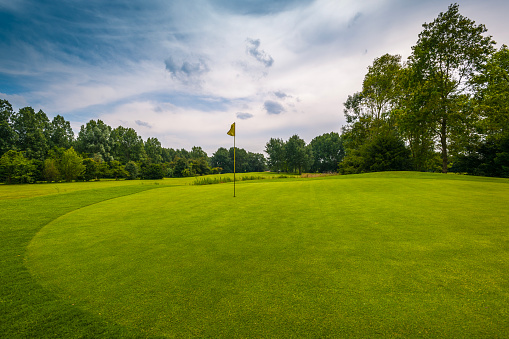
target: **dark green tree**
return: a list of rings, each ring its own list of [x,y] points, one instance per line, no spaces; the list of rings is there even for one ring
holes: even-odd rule
[[[70,122],[65,120],[63,116],[57,115],[53,119],[49,125],[48,124],[49,144],[50,148],[56,147],[60,147],[68,149],[73,146],[74,140],[74,133],[71,127]]]
[[[90,120],[86,125],[82,125],[76,141],[76,149],[78,152],[86,154],[91,157],[99,155],[101,161],[109,161],[113,160],[112,153],[112,143],[110,137],[112,129],[101,120],[93,121],[95,120]]]
[[[285,156],[287,165],[289,170],[296,171],[300,174],[308,169],[311,165],[313,160],[312,155],[312,151],[310,147],[306,147],[305,141],[297,135],[293,135],[285,144]]]
[[[464,135],[468,133],[472,122],[476,120],[471,111],[465,105],[471,90],[470,81],[475,73],[481,69],[493,51],[494,42],[491,37],[482,35],[487,31],[484,25],[476,25],[475,22],[461,15],[457,3],[449,6],[448,11],[440,14],[433,22],[423,24],[424,29],[420,34],[416,45],[412,47],[413,52],[409,60],[409,66],[413,68],[414,81],[419,96],[424,89],[426,103],[422,106],[427,119],[434,124],[434,132],[441,152],[443,173],[448,172],[449,152],[453,144],[460,148]]]
[[[231,160],[229,156],[229,151],[225,148],[221,147],[214,153],[213,154],[210,160],[210,163],[211,167],[218,168],[222,168],[224,173],[229,173],[233,172],[233,157]]]
[[[146,141],[144,145],[144,147],[148,160],[153,163],[159,163],[163,162],[163,149],[161,145],[161,144],[157,138],[151,138],[149,137]],[[169,161],[171,160],[166,160]]]
[[[334,172],[337,170],[339,162],[344,158],[345,152],[341,136],[338,133],[330,132],[314,138],[310,143],[313,153],[313,163],[311,167],[311,172]]]
[[[267,143],[265,147],[265,151],[268,155],[267,164],[271,171],[279,172],[283,172],[287,171],[287,167],[285,147],[285,143],[282,139],[276,138],[271,138]]]
[[[16,141],[16,133],[12,126],[12,122],[14,115],[12,107],[10,103],[6,100],[0,100],[0,156],[9,150],[14,150]]]
[[[73,147],[72,147],[64,152],[63,153],[61,159],[59,159],[58,164],[59,170],[63,177],[67,182],[71,182],[71,181],[76,179],[84,173],[85,169],[85,165],[83,165],[83,160],[81,156],[77,154]]]
[[[24,152],[27,158],[32,159],[44,160],[46,154],[49,149],[49,144],[47,136],[47,133],[49,125],[49,120],[46,115],[42,110],[36,113],[32,107],[25,107],[20,109],[18,113],[14,115],[12,126],[17,135],[16,146],[17,149]]]
[[[141,137],[137,133],[134,129],[120,126],[111,131],[110,137],[112,148],[112,152],[113,158],[119,161],[124,164],[130,161],[140,161],[145,160],[146,156],[144,147],[144,143]]]
[[[2,181],[8,184],[25,183],[30,183],[34,181],[34,172],[36,169],[36,167],[31,160],[26,158],[23,154],[23,152],[13,151],[15,150],[10,150],[4,153],[0,159],[0,177]]]

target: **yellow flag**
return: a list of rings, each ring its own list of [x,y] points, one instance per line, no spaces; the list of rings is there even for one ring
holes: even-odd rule
[[[230,130],[226,133],[231,136],[235,136],[235,124],[234,122],[231,126]]]

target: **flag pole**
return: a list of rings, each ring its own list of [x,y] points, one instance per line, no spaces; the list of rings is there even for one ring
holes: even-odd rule
[[[236,135],[235,130],[235,121],[231,126],[229,132],[228,130],[227,134],[234,137],[234,197],[236,196],[235,193],[236,177],[235,179],[236,171],[236,150],[235,139]]]
[[[235,193],[236,177],[235,179],[236,169],[236,157],[235,155],[236,151],[236,147],[235,142],[236,134],[234,134],[234,197],[236,197]]]

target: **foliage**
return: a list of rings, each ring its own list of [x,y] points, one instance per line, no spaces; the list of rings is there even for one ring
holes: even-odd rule
[[[32,107],[25,107],[20,109],[18,113],[13,115],[13,120],[12,127],[17,136],[16,141],[16,148],[21,151],[25,152],[26,157],[30,159],[36,159],[43,160],[46,153],[49,149],[49,145],[47,135],[49,125],[49,121],[45,113],[41,109],[36,114]]]
[[[60,172],[66,181],[69,182],[76,179],[84,173],[85,169],[85,165],[83,165],[83,161],[82,157],[77,154],[73,147],[65,151],[62,155],[62,157],[59,162],[59,168]]]
[[[150,164],[141,168],[141,175],[142,179],[163,179],[165,174],[163,168],[161,164]]]
[[[12,122],[14,115],[11,104],[6,100],[0,99],[0,156],[6,152],[15,148],[16,137],[17,137],[15,130],[13,129]]]
[[[426,114],[426,122],[432,124],[434,135],[438,140],[442,156],[442,172],[446,173],[448,169],[449,153],[453,144],[463,144],[461,139],[471,127],[475,117],[465,103],[469,100],[470,95],[471,81],[474,73],[482,68],[492,51],[494,42],[491,38],[483,35],[487,30],[484,25],[477,25],[471,20],[463,16],[459,12],[457,3],[450,6],[447,12],[441,13],[433,22],[424,24],[417,43],[413,48],[413,52],[409,60],[409,66],[413,69],[412,73],[417,90],[416,100],[424,100],[424,104],[418,113]],[[420,95],[424,89],[425,96]]]
[[[345,152],[342,138],[338,133],[330,132],[314,138],[309,145],[311,147],[313,154],[313,160],[311,168],[311,172],[318,172],[322,173],[329,172],[336,172],[338,165],[342,160],[345,154]]]
[[[138,165],[135,162],[131,161],[125,165],[125,168],[124,168],[127,173],[127,177],[125,177],[129,180],[133,180],[138,178],[140,174],[140,170]]]
[[[36,168],[34,164],[31,160],[26,158],[22,152],[14,151],[9,149],[0,159],[0,177],[2,181],[8,184],[23,183],[30,183],[34,181],[34,172]]]
[[[95,120],[90,120],[86,125],[82,125],[76,141],[76,150],[81,153],[85,153],[89,156],[99,155],[102,161],[109,161],[113,160],[112,151],[112,142],[110,138],[111,131],[111,127],[107,125],[101,120],[93,121]]]
[[[112,147],[112,155],[114,159],[119,161],[124,164],[130,161],[140,161],[145,159],[146,157],[143,140],[142,139],[133,128],[127,128],[120,126],[111,131],[110,140]]]

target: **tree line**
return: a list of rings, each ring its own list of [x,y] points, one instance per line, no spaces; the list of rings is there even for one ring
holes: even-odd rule
[[[387,170],[450,171],[467,173],[476,175],[509,177],[509,51],[506,45],[497,50],[493,38],[484,35],[486,28],[461,15],[457,4],[453,4],[433,21],[424,25],[410,56],[406,62],[402,62],[401,56],[387,54],[375,59],[364,78],[361,90],[349,96],[344,104],[346,121],[341,137],[345,148],[345,156],[338,166],[341,173],[356,173]]]
[[[100,120],[91,120],[81,127],[76,138],[69,122],[59,115],[50,120],[42,109],[37,112],[31,107],[24,107],[15,113],[7,100],[0,100],[0,178],[4,183],[29,183],[37,181],[67,181],[78,180],[89,181],[103,178],[150,179],[159,179],[165,177],[183,177],[208,174],[233,172],[233,149],[219,148],[211,158],[201,147],[192,147],[191,151],[163,147],[157,138],[150,137],[144,141],[134,129],[121,126],[113,128]],[[246,151],[242,149],[236,149],[237,171],[247,172],[262,171],[266,169],[265,159],[263,155]]]

